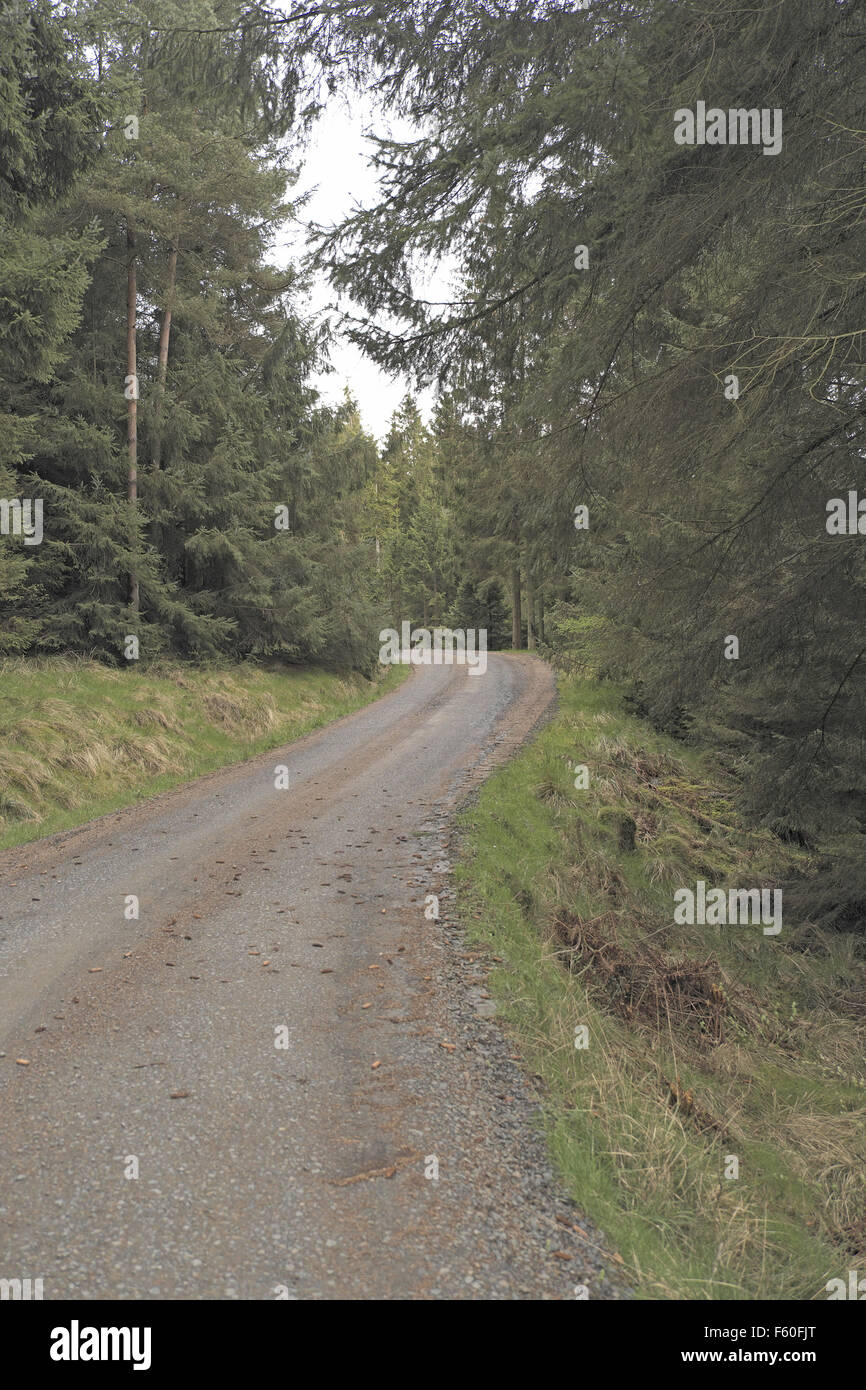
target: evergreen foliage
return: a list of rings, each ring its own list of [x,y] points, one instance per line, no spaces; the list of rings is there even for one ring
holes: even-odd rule
[[[460,0],[331,1],[285,9],[230,0],[83,0],[65,7],[0,3],[0,493],[45,502],[44,542],[0,535],[0,652],[78,651],[119,663],[132,633],[146,656],[373,662],[380,624],[487,626],[490,645],[541,645],[564,662],[588,661],[629,688],[632,705],[681,738],[711,736],[743,779],[745,812],[786,840],[832,847],[808,907],[826,921],[851,921],[866,902],[864,727],[866,720],[865,564],[857,501],[863,494],[866,36],[854,0],[792,0],[742,11],[727,0],[511,0],[507,7]],[[386,110],[414,123],[411,138],[378,141],[381,198],[320,237],[315,261],[362,311],[342,327],[386,369],[441,390],[429,425],[408,394],[380,452],[363,430],[356,402],[324,410],[307,383],[326,343],[304,311],[305,273],[273,264],[275,233],[297,213],[290,194],[305,135],[328,93],[351,82],[373,85]],[[681,144],[676,131],[700,103],[722,109],[743,140]],[[448,252],[462,267],[451,304],[432,304],[416,291],[418,266]],[[779,147],[768,149],[762,113],[781,120]],[[845,515],[852,492],[855,526],[832,525],[836,498]]]
[[[465,538],[481,527],[488,540],[487,576],[511,569],[514,624],[539,627],[538,594],[555,606],[561,655],[592,629],[604,670],[632,687],[635,702],[665,730],[711,733],[742,776],[747,813],[785,838],[812,844],[820,831],[838,846],[813,907],[824,920],[851,920],[866,904],[866,793],[862,740],[866,711],[864,535],[828,532],[828,503],[866,496],[864,341],[866,37],[853,0],[797,0],[743,11],[722,0],[564,3],[529,0],[494,8],[459,4],[396,4],[383,30],[354,28],[382,66],[384,98],[419,127],[417,138],[379,143],[384,195],[375,207],[356,212],[319,245],[319,260],[370,314],[347,328],[387,368],[443,381],[458,397],[464,420],[482,435],[473,472],[463,469]],[[746,121],[752,143],[677,143],[677,112],[710,107],[781,115],[781,147],[768,154]],[[411,291],[417,258],[449,251],[461,254],[465,286],[451,307],[431,306]],[[576,507],[587,507],[586,524],[575,530]]]

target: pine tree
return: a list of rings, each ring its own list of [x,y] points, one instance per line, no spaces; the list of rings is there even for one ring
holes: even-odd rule
[[[40,489],[27,485],[27,465],[38,444],[40,429],[38,406],[29,391],[35,382],[38,396],[62,359],[70,336],[79,322],[90,266],[101,243],[92,223],[75,232],[62,225],[50,236],[44,231],[40,215],[47,206],[62,205],[76,179],[85,173],[97,155],[103,107],[101,97],[74,48],[70,51],[68,32],[48,4],[25,6],[6,4],[0,10],[0,497],[10,504],[28,503],[32,511],[47,502]],[[0,653],[26,650],[41,630],[27,587],[35,549],[15,534],[0,534]],[[50,523],[43,510],[42,527]]]
[[[827,533],[827,504],[866,492],[863,443],[864,71],[854,0],[800,0],[741,13],[724,0],[563,7],[524,0],[494,12],[467,4],[416,6],[405,0],[385,34],[374,35],[372,7],[356,31],[382,64],[384,97],[424,130],[418,139],[380,142],[383,196],[322,241],[321,263],[372,315],[389,314],[399,328],[355,324],[353,334],[385,367],[464,387],[472,418],[483,421],[492,455],[487,529],[511,545],[512,611],[519,633],[523,575],[558,601],[560,635],[592,620],[606,670],[639,690],[641,707],[665,728],[703,730],[739,751],[745,810],[781,835],[808,840],[820,830],[838,836],[850,863],[844,898],[838,874],[818,904],[825,917],[866,899],[861,840],[866,802],[860,743],[866,705],[866,652],[860,632],[865,574],[859,536]],[[782,148],[766,156],[763,141],[685,146],[675,139],[676,115],[709,93],[723,110],[781,112]],[[466,283],[453,306],[432,306],[412,293],[414,258],[449,251],[461,254]],[[575,507],[588,509],[588,529],[574,530]],[[739,638],[739,659],[725,660],[727,638]]]
[[[84,301],[84,315],[67,362],[57,369],[39,403],[40,439],[30,467],[50,502],[54,525],[33,566],[33,593],[44,595],[41,644],[122,658],[127,634],[137,635],[143,656],[169,650],[190,657],[276,653],[295,659],[327,650],[329,625],[319,610],[312,616],[315,562],[301,552],[299,537],[275,530],[275,511],[306,486],[296,476],[313,435],[313,392],[303,384],[320,346],[293,304],[302,287],[295,270],[279,271],[266,262],[270,241],[292,209],[285,199],[288,151],[278,148],[286,114],[239,105],[230,80],[241,58],[231,32],[203,58],[197,44],[174,45],[173,33],[130,24],[127,6],[80,6],[76,22],[97,59],[112,110],[99,160],[62,215],[76,226],[97,214],[105,242]],[[188,8],[166,2],[143,7],[164,26],[190,19]],[[55,233],[55,214],[44,212],[45,231]]]

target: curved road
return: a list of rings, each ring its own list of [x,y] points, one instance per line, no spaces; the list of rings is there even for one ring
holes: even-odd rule
[[[547,1167],[532,1082],[521,1073],[484,990],[483,963],[467,952],[449,909],[448,846],[452,811],[492,766],[527,737],[554,699],[553,674],[534,659],[491,655],[484,676],[460,667],[421,667],[396,693],[293,744],[83,827],[0,856],[0,1278],[43,1278],[45,1299],[525,1298],[617,1297],[608,1280],[597,1278],[602,1240],[560,1192]],[[425,919],[426,895],[441,895],[441,921]],[[288,768],[288,788],[275,787],[275,766]],[[139,918],[127,920],[130,894],[139,899]]]

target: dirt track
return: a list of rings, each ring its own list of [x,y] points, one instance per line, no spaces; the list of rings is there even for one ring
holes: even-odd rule
[[[531,1082],[521,1073],[484,991],[482,965],[469,958],[449,909],[448,848],[454,806],[541,720],[555,696],[552,673],[534,659],[492,655],[485,675],[471,676],[464,667],[421,668],[397,693],[294,744],[72,832],[0,856],[0,1277],[43,1277],[45,1298],[573,1298],[579,1284],[594,1298],[617,1296],[608,1279],[597,1280],[603,1238],[576,1214],[549,1174]],[[425,920],[425,897],[441,896],[442,921]],[[140,920],[125,920],[125,900],[134,893],[140,900]],[[289,790],[274,789],[275,765],[289,767]]]

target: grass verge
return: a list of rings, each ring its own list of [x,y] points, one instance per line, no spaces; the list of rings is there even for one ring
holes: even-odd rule
[[[169,666],[115,670],[87,660],[51,657],[43,659],[9,659],[0,666],[0,849],[81,824],[216,769],[290,742],[398,687],[409,671],[391,665],[371,682],[358,674],[342,675],[314,668],[276,669],[248,666],[209,668]]]
[[[659,1299],[826,1299],[825,1283],[866,1261],[866,1026],[863,938],[786,919],[778,937],[765,936],[759,925],[676,925],[673,894],[678,887],[778,887],[812,872],[808,853],[738,824],[735,786],[705,751],[682,747],[626,712],[616,686],[562,677],[559,713],[532,745],[484,786],[477,804],[463,814],[464,848],[457,874],[459,908],[471,941],[496,959],[489,987],[529,1066],[546,1083],[548,1138],[553,1157],[575,1201],[604,1229],[610,1252],[641,1297]],[[586,789],[575,789],[575,768],[584,764],[590,775]]]

